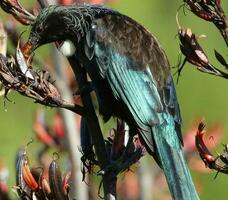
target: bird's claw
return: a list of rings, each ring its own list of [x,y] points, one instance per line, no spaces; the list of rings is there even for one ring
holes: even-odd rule
[[[120,172],[124,172],[124,171],[129,169],[131,166],[132,165],[138,161],[142,155],[142,151],[143,150],[139,149],[130,155],[126,156],[126,154],[121,155],[121,157],[120,158],[116,160],[111,162],[108,166],[103,169],[99,170],[97,173],[98,176],[103,176],[107,174],[112,172],[116,177]]]

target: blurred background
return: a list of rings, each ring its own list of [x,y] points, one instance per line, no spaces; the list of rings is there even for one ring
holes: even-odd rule
[[[213,143],[212,147],[217,146],[214,150],[221,151],[222,147],[222,143],[228,143],[228,105],[228,96],[226,89],[228,86],[228,81],[211,75],[200,73],[193,65],[187,64],[183,70],[178,84],[176,84],[176,88],[183,120],[183,134],[189,134],[185,139],[187,151],[191,157],[193,149],[196,121],[204,118],[206,125],[215,141],[209,141],[209,143]],[[46,108],[40,105],[34,104],[32,100],[11,92],[8,97],[14,102],[7,101],[4,107],[4,97],[0,98],[0,169],[7,165],[9,174],[8,185],[10,189],[15,183],[15,159],[16,153],[20,146],[27,143],[31,137],[36,137],[33,131],[33,125],[37,108],[42,108],[46,110],[47,123],[52,127],[55,109]],[[173,75],[177,69],[179,50],[179,41],[177,37],[177,27],[175,17],[178,7],[184,3],[180,0],[169,1],[165,0],[116,0],[107,3],[107,5],[131,17],[142,24],[154,34],[159,40],[169,59]],[[154,162],[149,159],[145,156],[133,170],[119,179],[119,190],[122,195],[121,199],[139,199],[140,192],[138,188],[139,181],[137,175],[142,170],[148,171],[147,181],[152,192],[160,195],[153,195],[152,199],[170,199],[163,178],[157,175],[159,170],[153,166]],[[228,196],[228,175],[219,174],[215,180],[215,173],[205,169],[202,163],[197,161],[199,155],[195,154],[193,159],[189,157],[189,165],[192,171],[194,181],[200,194],[202,200],[223,199]],[[184,14],[181,8],[179,14],[180,25],[184,28],[190,27],[196,35],[205,34],[206,38],[200,39],[200,43],[205,50],[210,60],[215,66],[220,67],[214,56],[214,49],[227,56],[227,48],[222,38],[216,28],[211,24],[199,19],[186,9]],[[35,140],[35,144],[29,147],[29,155],[32,165],[36,164],[37,150],[43,145]],[[48,52],[51,48],[43,47],[36,53],[39,58],[48,63],[52,62]],[[22,4],[29,8],[34,2],[30,0],[21,0]],[[228,15],[228,1],[222,0],[222,6]],[[0,10],[0,16],[2,20],[7,20],[6,16],[2,10]],[[25,30],[29,28],[19,25],[19,30]],[[127,195],[128,189],[131,195]],[[137,166],[144,165],[139,169]],[[174,76],[175,81],[178,76]],[[152,169],[156,169],[151,174]],[[27,38],[26,34],[22,37]],[[78,151],[78,147],[74,150]],[[134,171],[138,172],[135,175]],[[11,50],[13,54],[13,47]]]

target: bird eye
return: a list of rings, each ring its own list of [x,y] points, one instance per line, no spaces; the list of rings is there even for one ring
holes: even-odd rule
[[[44,31],[43,30],[42,26],[38,26],[36,30],[36,32],[40,33],[40,32]]]

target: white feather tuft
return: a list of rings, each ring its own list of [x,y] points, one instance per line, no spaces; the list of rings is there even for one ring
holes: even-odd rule
[[[59,50],[64,56],[69,57],[75,54],[76,50],[76,48],[72,41],[71,40],[67,40],[62,43],[61,44],[59,47]]]

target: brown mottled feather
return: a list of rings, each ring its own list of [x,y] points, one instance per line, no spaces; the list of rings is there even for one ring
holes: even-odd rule
[[[166,78],[169,77],[170,71],[169,63],[166,56],[164,52],[161,48],[156,38],[147,30],[142,26],[132,19],[126,16],[122,16],[108,15],[96,21],[99,28],[105,30],[103,31],[101,30],[97,36],[98,41],[105,42],[117,49],[122,53],[133,59],[137,64],[137,70],[143,69],[149,66],[155,79],[157,83],[156,84],[160,92],[166,82]]]

